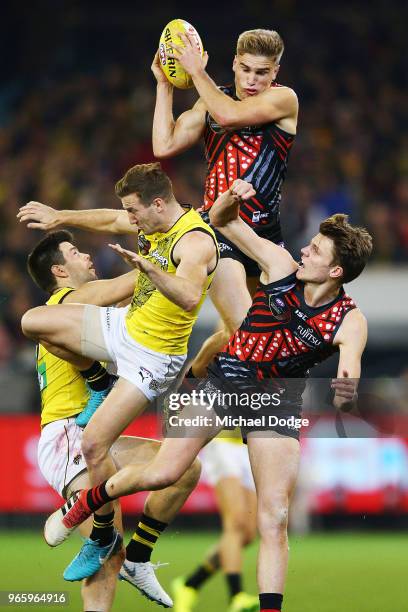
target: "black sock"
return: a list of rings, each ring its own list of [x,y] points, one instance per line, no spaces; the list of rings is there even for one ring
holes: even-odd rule
[[[208,562],[207,562],[197,568],[187,579],[185,583],[186,586],[196,589],[199,589],[204,582],[214,574],[217,568],[216,568]]]
[[[94,515],[93,526],[92,531],[90,535],[90,539],[95,540],[99,540],[101,546],[105,546],[111,542],[113,538],[114,528],[114,512],[112,511],[111,513],[102,515],[95,513]]]
[[[106,389],[110,386],[111,382],[111,376],[100,362],[96,361],[86,370],[80,371],[81,376],[86,380],[90,388],[95,391],[101,391]]]
[[[167,526],[167,523],[162,522],[150,517],[143,513],[135,532],[126,548],[126,559],[133,562],[149,562],[153,548],[158,538]]]
[[[106,486],[107,480],[96,487],[87,490],[86,495],[86,503],[89,509],[93,512],[97,511],[104,505],[115,498],[110,497],[106,490]]]
[[[192,393],[193,390],[196,389],[198,382],[199,382],[192,372],[192,368],[191,366],[185,374],[178,391],[179,394],[186,393]]]
[[[240,573],[231,573],[225,575],[229,589],[230,593],[230,597],[231,599],[238,593],[242,591],[242,578]]]
[[[278,593],[259,593],[260,607],[260,611],[271,611],[269,610],[277,611],[281,611],[282,603],[283,599],[283,595]]]

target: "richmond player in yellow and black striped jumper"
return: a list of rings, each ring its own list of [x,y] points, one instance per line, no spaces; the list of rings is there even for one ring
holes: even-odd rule
[[[41,433],[38,450],[39,466],[45,478],[56,491],[66,498],[74,491],[89,486],[81,445],[83,431],[77,424],[76,416],[86,406],[89,394],[84,378],[74,364],[66,361],[62,357],[73,359],[78,367],[87,367],[89,359],[61,353],[58,357],[40,343],[37,347],[37,370],[41,393]],[[46,305],[60,304],[65,301],[104,304],[130,298],[137,275],[134,271],[111,280],[95,281],[95,270],[89,256],[78,251],[72,240],[72,235],[65,230],[48,234],[34,249],[28,259],[28,268],[33,279],[40,288],[52,293]],[[149,561],[155,542],[169,521],[177,512],[195,485],[198,477],[199,468],[194,464],[187,479],[183,479],[169,492],[152,492],[145,503],[145,512],[140,520],[136,535],[138,558],[134,566],[136,584],[142,584],[149,598],[163,604],[169,604],[171,600],[161,587],[154,575],[154,568]],[[82,588],[85,609],[110,609],[114,594],[117,574],[122,558],[116,557]],[[158,442],[141,438],[121,436],[111,449],[117,466],[148,461],[157,451],[160,446]],[[108,524],[95,522],[89,539],[104,541],[104,532],[110,531]],[[107,371],[97,362],[91,366],[103,373]],[[91,526],[86,525],[82,535],[88,535]]]

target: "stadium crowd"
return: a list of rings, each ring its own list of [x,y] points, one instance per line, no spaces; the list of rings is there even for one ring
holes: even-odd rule
[[[119,205],[112,188],[116,180],[128,166],[153,160],[150,138],[154,100],[154,81],[149,69],[155,46],[151,35],[164,18],[152,15],[145,28],[132,36],[127,24],[129,12],[110,22],[102,10],[99,20],[92,20],[86,8],[76,7],[74,18],[67,2],[64,10],[71,20],[60,17],[52,40],[47,42],[44,35],[36,56],[34,37],[20,33],[20,54],[0,91],[0,363],[14,359],[28,347],[20,331],[20,317],[29,307],[45,300],[26,274],[26,256],[40,235],[15,222],[18,207],[32,199],[60,208],[113,207]],[[320,219],[336,211],[350,212],[353,220],[366,224],[375,239],[373,263],[408,263],[408,138],[404,130],[407,121],[408,93],[401,86],[404,75],[404,20],[399,18],[399,1],[391,6],[380,1],[375,15],[368,5],[350,3],[340,8],[321,5],[320,22],[315,23],[305,8],[294,11],[294,3],[278,2],[276,15],[264,14],[261,3],[251,5],[251,18],[248,22],[249,7],[239,9],[228,36],[220,36],[219,24],[206,30],[204,17],[198,13],[194,23],[200,31],[210,54],[209,72],[219,84],[229,82],[233,43],[237,33],[250,27],[277,27],[287,44],[278,81],[294,87],[300,100],[299,132],[291,155],[287,180],[284,185],[282,211],[284,238],[295,253],[311,235]],[[205,165],[202,151],[198,146],[194,151],[163,163],[173,180],[178,200],[201,206]],[[105,248],[107,237],[88,234],[81,243],[84,250],[93,253],[100,276],[112,276],[124,268],[116,255]],[[118,43],[122,50],[108,54],[102,51],[104,35],[112,40],[112,28],[125,31]],[[176,93],[177,108],[181,112],[195,100],[194,90]],[[33,23],[44,29],[37,14]],[[58,39],[58,52],[51,51]],[[191,11],[185,18],[195,19]]]

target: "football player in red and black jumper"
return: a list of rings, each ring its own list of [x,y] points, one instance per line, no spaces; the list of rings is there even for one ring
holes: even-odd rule
[[[258,501],[257,521],[260,540],[257,575],[260,598],[260,610],[264,612],[281,611],[288,559],[287,523],[289,503],[297,478],[299,459],[298,429],[282,424],[270,424],[269,417],[276,415],[286,418],[300,415],[302,385],[297,384],[308,375],[309,369],[334,353],[339,355],[337,378],[332,380],[335,407],[350,410],[355,403],[357,386],[361,371],[361,358],[367,339],[367,320],[343,289],[343,284],[356,278],[363,270],[372,250],[372,239],[366,230],[349,224],[346,215],[337,214],[322,222],[318,233],[302,251],[301,263],[296,263],[287,250],[257,235],[239,216],[240,204],[257,194],[250,183],[237,179],[227,192],[218,198],[210,213],[211,222],[245,254],[257,261],[261,270],[260,282],[247,315],[240,326],[209,368],[208,378],[200,384],[200,389],[216,398],[214,409],[218,418],[226,415],[223,403],[216,404],[221,394],[235,389],[252,393],[264,389],[266,381],[277,382],[284,389],[279,410],[271,406],[252,411],[239,401],[229,406],[228,414],[246,421],[242,432],[247,441],[251,466],[255,481]],[[138,491],[164,488],[179,479],[201,449],[222,427],[216,419],[190,428],[190,435],[166,438],[156,457],[145,467],[127,466],[98,487],[85,491],[65,516],[58,510],[62,530],[72,528],[99,507],[95,499],[109,500]],[[190,404],[178,417],[200,415],[196,405]],[[264,426],[261,416],[266,418]]]
[[[175,47],[175,56],[191,76],[200,98],[194,106],[173,120],[173,86],[166,80],[157,54],[151,68],[157,80],[156,106],[153,124],[153,149],[157,158],[171,157],[187,149],[204,137],[207,172],[203,207],[201,211],[205,220],[209,222],[209,212],[216,199],[230,187],[237,178],[251,182],[257,194],[243,203],[240,213],[241,217],[258,235],[278,244],[282,242],[279,211],[282,184],[286,175],[288,156],[296,134],[298,107],[297,95],[291,88],[276,84],[276,78],[284,48],[282,39],[276,31],[258,29],[244,32],[238,38],[236,54],[233,62],[234,86],[218,87],[205,70],[207,55],[202,58],[193,41],[188,35],[181,35],[186,47]],[[224,236],[218,233],[221,259],[209,294],[223,321],[223,329],[207,339],[193,363],[191,373],[198,377],[205,376],[207,365],[241,323],[251,303],[251,298],[258,282],[260,272],[257,263]]]

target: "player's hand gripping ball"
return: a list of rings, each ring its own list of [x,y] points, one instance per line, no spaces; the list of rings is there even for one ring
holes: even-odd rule
[[[202,57],[204,53],[202,42],[198,33],[194,27],[186,21],[182,19],[174,19],[166,25],[160,37],[159,50],[159,59],[161,67],[169,82],[177,88],[182,89],[188,89],[193,87],[193,82],[190,76],[185,70],[177,59],[167,56],[174,52],[173,45],[184,47],[184,41],[180,38],[179,33],[188,33],[193,40]]]

